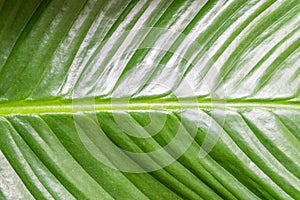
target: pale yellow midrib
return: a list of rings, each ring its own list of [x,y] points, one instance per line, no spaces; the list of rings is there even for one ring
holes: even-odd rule
[[[126,104],[124,103],[87,103],[83,104],[67,103],[63,103],[58,105],[48,104],[50,105],[45,104],[41,105],[35,104],[11,105],[4,104],[0,104],[0,115],[15,114],[30,114],[53,113],[68,113],[83,112],[98,111],[129,110],[141,110],[139,111],[148,110],[174,110],[191,108],[208,109],[233,109],[254,108],[277,109],[285,109],[300,110],[300,104],[296,103],[280,103],[268,102],[264,103],[258,102],[243,102],[239,103],[235,102],[185,102],[177,102],[157,102],[153,103],[142,102]]]

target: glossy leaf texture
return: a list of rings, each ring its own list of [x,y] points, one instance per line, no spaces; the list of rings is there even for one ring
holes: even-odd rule
[[[219,0],[197,1],[135,0],[44,1],[0,0],[0,199],[300,199],[300,4],[299,0]],[[150,156],[136,160],[130,152]],[[150,153],[164,148],[159,157]],[[121,148],[122,161],[115,158]],[[128,165],[140,170],[130,171]],[[104,138],[111,142],[105,144]]]

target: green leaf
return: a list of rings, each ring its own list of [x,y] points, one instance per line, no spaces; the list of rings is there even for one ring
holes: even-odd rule
[[[178,1],[126,1],[116,0],[64,1],[18,0],[10,1],[0,0],[0,199],[300,199],[300,103],[300,0],[262,0],[198,1],[194,0]]]

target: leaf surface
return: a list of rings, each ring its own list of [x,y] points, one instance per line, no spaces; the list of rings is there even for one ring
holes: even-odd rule
[[[300,199],[300,66],[300,2],[296,0],[274,1],[270,0],[188,1],[107,1],[103,0],[79,1],[9,1],[0,1],[0,199]]]

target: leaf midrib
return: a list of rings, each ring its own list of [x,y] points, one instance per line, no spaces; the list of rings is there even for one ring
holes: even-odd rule
[[[15,114],[30,114],[53,113],[67,113],[84,112],[97,111],[130,110],[138,110],[142,111],[157,110],[176,110],[186,108],[215,109],[213,108],[226,109],[239,109],[254,108],[277,109],[285,109],[300,110],[300,102],[296,101],[279,101],[247,100],[241,100],[240,102],[236,100],[212,100],[208,99],[196,100],[189,99],[177,100],[160,99],[161,100],[137,100],[128,102],[124,101],[119,101],[115,100],[103,101],[79,100],[57,101],[59,100],[47,101],[33,101],[11,102],[0,103],[0,115]]]

